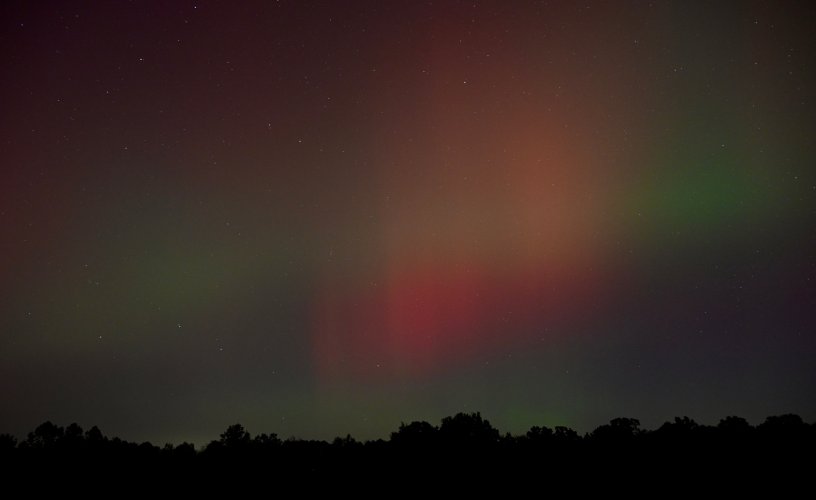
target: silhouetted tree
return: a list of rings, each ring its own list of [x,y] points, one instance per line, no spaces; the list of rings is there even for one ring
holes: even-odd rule
[[[333,440],[332,445],[335,448],[340,448],[345,450],[354,449],[358,449],[362,447],[362,444],[360,443],[348,433],[345,438],[337,437]]]
[[[603,425],[597,428],[590,434],[590,438],[595,441],[604,442],[620,442],[629,441],[635,438],[641,434],[639,420],[631,418],[614,418],[609,424]]]
[[[580,437],[577,432],[570,428],[565,426],[555,426],[553,434],[553,441],[562,445],[574,443],[580,440]]]
[[[238,456],[239,454],[244,455],[252,449],[252,440],[250,435],[241,424],[237,423],[228,427],[224,432],[220,434],[219,440],[213,441],[208,444],[205,450],[210,456],[217,457],[225,453],[232,457]]]
[[[279,448],[281,444],[281,441],[275,433],[269,434],[262,433],[255,436],[252,441],[253,445],[256,449],[268,451],[270,450]]]
[[[809,428],[799,415],[791,414],[785,414],[783,415],[771,416],[767,417],[765,421],[757,427],[757,431],[764,446],[784,447],[796,446],[797,448],[803,446],[810,435]]]
[[[535,443],[545,443],[552,442],[553,438],[553,430],[546,427],[533,426],[525,435],[528,440]]]
[[[720,453],[729,455],[742,454],[755,449],[755,445],[754,441],[756,430],[743,418],[735,416],[728,416],[720,421],[715,429],[716,433],[714,439],[717,443],[711,443],[717,445]]]
[[[701,425],[685,415],[684,417],[675,417],[672,422],[666,422],[657,430],[650,432],[640,432],[649,448],[649,452],[653,454],[660,453],[670,453],[674,455],[674,464],[679,463],[694,456],[693,460],[699,464],[702,459],[700,455],[704,453],[706,448],[712,443],[714,428]]]
[[[499,431],[493,427],[488,420],[482,418],[479,412],[471,414],[459,413],[452,417],[447,417],[443,418],[439,431],[440,435],[444,442],[451,444],[462,445],[488,445],[497,443],[499,438]]]
[[[499,441],[503,449],[507,450],[511,450],[516,448],[523,442],[527,440],[526,436],[513,436],[510,432],[506,432],[504,435],[500,436]]]
[[[92,426],[85,434],[85,439],[87,443],[91,446],[98,446],[102,444],[108,440],[97,426]]]
[[[730,435],[735,435],[744,436],[753,431],[753,427],[743,418],[735,416],[728,416],[727,418],[721,419],[717,427],[718,431]]]
[[[35,430],[29,433],[25,442],[24,443],[25,447],[35,449],[51,449],[55,447],[57,442],[64,436],[64,429],[48,421],[38,426]]]
[[[778,435],[785,435],[794,434],[803,431],[806,424],[800,416],[795,414],[783,414],[785,415],[771,416],[767,417],[765,421],[759,425],[758,430],[767,433],[772,433]]]
[[[392,433],[390,439],[391,443],[401,446],[422,447],[429,447],[437,444],[439,429],[427,422],[423,421],[415,421],[408,424],[402,423],[397,431]]]
[[[250,443],[251,437],[241,424],[234,424],[229,426],[225,432],[220,435],[220,443],[227,448],[238,448],[245,447]]]
[[[85,441],[83,429],[76,423],[71,423],[65,430],[64,435],[61,441],[61,446],[64,448],[74,450],[78,450],[84,446],[84,441]]]
[[[701,426],[687,416],[682,417],[675,417],[673,422],[666,422],[659,428],[654,433],[662,439],[679,440],[689,440],[695,433],[701,429]]]

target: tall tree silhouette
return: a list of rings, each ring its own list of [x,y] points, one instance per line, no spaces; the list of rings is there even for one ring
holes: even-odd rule
[[[233,424],[226,429],[225,432],[220,435],[220,441],[222,445],[228,448],[238,448],[245,447],[250,443],[251,437],[250,435],[241,424]]]
[[[401,423],[399,429],[391,434],[390,441],[397,446],[406,447],[404,446],[425,448],[438,445],[439,432],[438,428],[425,421],[414,421],[408,424]]]
[[[619,443],[632,441],[641,434],[640,425],[639,420],[632,418],[615,418],[608,424],[600,426],[591,433],[590,437],[593,441],[602,442]]]
[[[451,446],[489,446],[497,444],[499,439],[499,431],[493,427],[488,420],[482,418],[481,413],[477,412],[471,414],[459,413],[451,417],[445,417],[442,421],[439,432],[442,443]]]
[[[57,443],[64,435],[64,429],[56,425],[49,421],[46,421],[40,425],[33,431],[29,433],[24,443],[25,447],[36,449],[51,449],[55,448]]]

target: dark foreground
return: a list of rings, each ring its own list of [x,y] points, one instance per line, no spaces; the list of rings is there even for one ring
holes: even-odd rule
[[[330,488],[362,488],[388,484],[391,494],[423,484],[460,485],[467,488],[528,486],[568,488],[576,493],[613,489],[617,491],[635,489],[662,495],[687,488],[718,488],[721,493],[750,492],[756,487],[773,488],[776,495],[804,486],[812,494],[816,448],[816,424],[807,424],[797,414],[768,417],[762,425],[752,426],[740,417],[726,417],[716,426],[700,425],[687,418],[678,418],[654,430],[642,430],[637,419],[619,418],[582,436],[567,427],[533,427],[523,436],[503,435],[477,413],[446,417],[438,427],[422,421],[403,425],[386,440],[360,442],[349,436],[331,441],[281,440],[274,434],[251,435],[239,424],[228,427],[220,438],[199,449],[188,443],[159,447],[147,442],[139,444],[107,437],[96,427],[85,431],[75,423],[63,428],[46,421],[20,442],[8,434],[0,435],[0,457],[7,480],[24,479],[39,488],[71,488],[114,483],[134,488],[170,483],[198,489],[248,486],[271,481],[305,490]]]

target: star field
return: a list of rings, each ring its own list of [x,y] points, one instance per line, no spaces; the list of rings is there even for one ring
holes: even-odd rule
[[[816,172],[813,39],[816,11],[809,3],[795,2],[280,2],[218,2],[4,3],[0,8],[0,357],[0,429],[21,434],[39,421],[94,423],[123,439],[201,443],[237,420],[254,431],[321,439],[350,433],[359,438],[383,437],[402,421],[432,420],[461,411],[481,411],[499,428],[517,433],[534,425],[568,425],[582,432],[618,416],[638,417],[648,428],[681,414],[709,424],[734,413],[753,420],[788,412],[816,419],[816,251]]]

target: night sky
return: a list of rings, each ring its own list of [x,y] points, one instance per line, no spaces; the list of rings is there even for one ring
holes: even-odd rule
[[[757,424],[768,415],[792,412],[816,420],[816,58],[816,6],[811,2],[291,1],[272,2],[1,2],[0,14],[0,430],[21,435],[47,419],[63,425],[76,421],[131,440],[205,443],[235,421],[255,432],[323,439],[349,433],[358,438],[385,437],[403,421],[439,419],[457,412],[479,411],[502,431],[523,432],[533,425],[568,425],[583,433],[617,416],[636,417],[649,428],[680,414],[710,424],[735,413]]]

